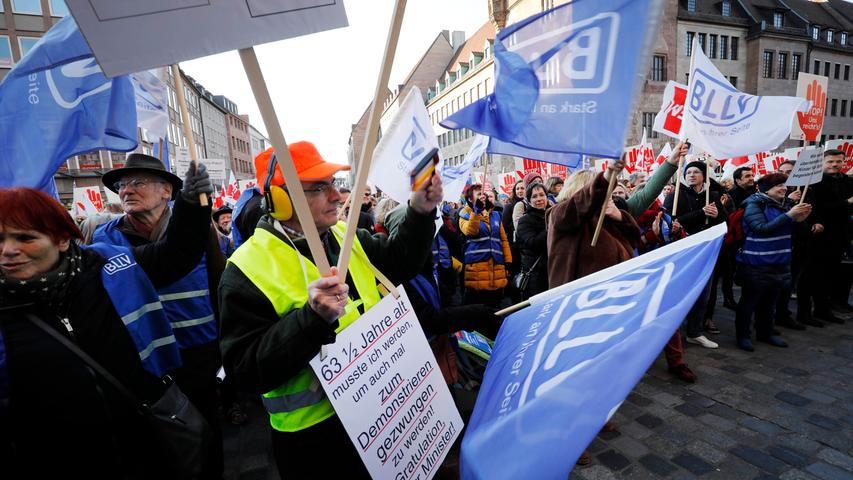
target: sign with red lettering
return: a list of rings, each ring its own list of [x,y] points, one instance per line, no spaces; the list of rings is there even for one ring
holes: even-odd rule
[[[798,77],[797,90],[797,96],[811,101],[811,106],[807,112],[798,112],[793,121],[790,138],[796,140],[817,141],[823,128],[826,105],[826,95],[828,84],[828,77],[801,72]]]

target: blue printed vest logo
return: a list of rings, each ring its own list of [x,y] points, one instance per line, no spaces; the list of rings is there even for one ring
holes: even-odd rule
[[[104,267],[104,271],[109,275],[114,275],[114,274],[132,267],[136,264],[135,260],[129,255],[125,253],[119,254],[108,258]]]

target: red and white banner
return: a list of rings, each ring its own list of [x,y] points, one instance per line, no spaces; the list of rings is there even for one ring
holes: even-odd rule
[[[665,89],[660,112],[655,116],[653,127],[654,131],[676,138],[678,138],[681,127],[684,108],[687,92],[687,86],[673,81],[669,81]]]
[[[794,147],[785,149],[782,155],[787,160],[796,161],[799,157],[804,147]]]
[[[650,172],[654,171],[668,159],[672,152],[672,147],[668,141],[664,146],[661,151],[656,158],[649,171]]]
[[[837,149],[843,151],[845,154],[845,162],[841,172],[847,174],[853,172],[853,140],[838,139],[827,141],[825,144],[824,151],[828,150]]]
[[[499,175],[499,180],[498,184],[499,188],[499,193],[503,193],[511,197],[514,186],[518,179],[514,173],[505,173]]]
[[[798,112],[793,121],[790,138],[796,140],[817,141],[823,128],[827,99],[828,77],[801,72],[798,77],[797,90],[797,96],[812,102],[810,108],[805,112]]]
[[[752,167],[752,171],[756,171],[756,158],[751,155],[749,156],[743,156],[718,161],[723,165],[723,178],[731,178],[734,171],[742,167]]]
[[[103,210],[103,201],[99,187],[73,187],[73,203],[72,212],[74,216],[82,216],[84,217],[98,213]]]

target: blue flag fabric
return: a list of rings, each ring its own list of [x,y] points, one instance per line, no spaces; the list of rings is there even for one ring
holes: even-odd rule
[[[53,175],[60,165],[71,156],[99,149],[122,151],[134,150],[137,145],[137,127],[133,86],[128,77],[118,77],[111,80],[105,77],[71,16],[67,16],[50,29],[9,73],[0,87],[0,173],[0,187],[34,187],[49,192],[53,189]]]
[[[502,141],[492,137],[489,141],[486,151],[488,153],[492,153],[508,155],[551,163],[564,165],[571,169],[577,169],[582,163],[582,155],[574,153],[555,152],[539,150],[528,148],[512,143]]]
[[[508,317],[499,331],[472,417],[462,444],[462,479],[567,478],[580,455],[634,387],[680,324],[695,301],[713,270],[727,227],[719,226],[531,298],[531,306]]]
[[[440,124],[449,129],[467,128],[498,140],[536,151],[558,152],[616,158],[621,156],[635,92],[640,86],[648,67],[648,57],[663,3],[659,0],[575,0],[522,21],[499,32],[494,45],[496,76],[494,92],[450,116]],[[558,158],[554,162],[576,167],[579,157],[573,156],[567,160]]]

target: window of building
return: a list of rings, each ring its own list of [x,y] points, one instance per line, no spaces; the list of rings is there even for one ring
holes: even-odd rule
[[[18,39],[20,49],[22,58],[27,54],[34,45],[38,42],[39,38],[37,37],[29,37],[19,36]]]
[[[731,15],[731,1],[727,0],[722,1],[721,10],[722,15],[727,17]]]
[[[703,52],[707,52],[706,45],[706,34],[704,33],[698,33],[698,41]]]
[[[688,0],[687,3],[687,10],[690,12],[695,12],[696,10],[696,0]]]
[[[686,40],[686,54],[688,57],[692,55],[692,49],[693,41],[695,34],[694,32],[686,32],[687,35]]]
[[[840,78],[840,74],[841,66],[839,63],[835,63],[834,66],[834,79],[838,79]]]
[[[842,46],[846,46],[847,42],[847,33],[845,32],[840,32],[839,37],[839,42]]]
[[[827,31],[826,40],[828,43],[832,43],[834,38],[834,34],[833,30],[828,29]]]
[[[737,37],[732,37],[731,40],[731,54],[730,56],[731,60],[738,60],[738,48],[739,38]]]
[[[717,48],[717,40],[718,36],[715,34],[711,34],[709,35],[708,58],[716,58]]]
[[[50,6],[50,12],[52,16],[60,17],[64,17],[69,15],[69,11],[65,2],[65,0],[50,0],[49,4]]]
[[[737,88],[738,77],[734,76],[730,76],[729,79],[729,81],[733,87]]]
[[[784,52],[778,52],[778,70],[777,74],[779,79],[787,79],[787,65],[788,53]]]
[[[816,59],[815,61],[814,59],[813,69],[812,73],[816,75],[819,75],[820,69],[820,61]]]
[[[666,81],[666,71],[665,56],[659,55],[654,55],[653,58],[652,67],[650,77],[651,81],[657,81],[659,82]]]
[[[830,62],[824,62],[824,71],[823,75],[829,77],[830,75],[830,69],[831,65]]]
[[[29,14],[42,15],[41,0],[12,0],[12,8],[14,13]]]
[[[797,53],[792,54],[792,79],[797,79],[801,68],[801,61],[802,55]]]
[[[4,67],[11,68],[14,64],[9,38],[7,35],[0,35],[0,67]]]
[[[831,116],[836,116],[837,112],[837,108],[838,100],[836,99],[832,99],[831,102]]]
[[[722,35],[724,36],[720,36],[720,53],[719,58],[722,59],[727,59],[728,57],[728,36]]]
[[[850,76],[850,65],[845,65],[844,68],[844,74],[843,79],[846,81],[848,81]]]
[[[820,28],[817,26],[813,26],[812,29],[812,39],[814,40],[818,40],[819,38],[820,32]]]
[[[847,100],[841,100],[841,104],[840,115],[841,117],[845,117],[846,116],[847,106]]]
[[[773,78],[773,51],[764,51],[763,54],[763,78]]]
[[[783,26],[783,22],[784,18],[783,13],[779,12],[774,12],[773,15],[773,26],[776,28],[780,28]]]

